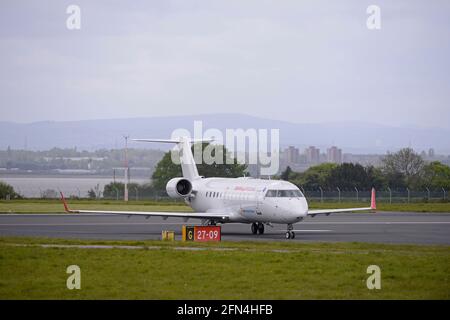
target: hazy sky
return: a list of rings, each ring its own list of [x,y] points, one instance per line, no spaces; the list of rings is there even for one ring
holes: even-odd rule
[[[1,0],[0,8],[0,120],[26,122],[45,120],[69,120],[231,112],[245,113],[295,122],[320,122],[357,120],[395,125],[405,125],[450,127],[450,1],[316,1],[207,0],[151,1],[31,1]],[[71,3],[81,7],[81,30],[68,30],[66,26],[66,9]],[[381,7],[381,30],[368,30],[366,9],[371,3]]]

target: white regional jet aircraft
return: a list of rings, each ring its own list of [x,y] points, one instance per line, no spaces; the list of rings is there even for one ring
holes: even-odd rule
[[[340,209],[309,210],[307,202],[301,191],[293,184],[286,181],[257,179],[249,177],[233,178],[206,178],[199,176],[191,149],[191,143],[200,141],[182,137],[178,140],[140,139],[132,139],[136,141],[168,143],[176,144],[180,152],[180,157],[183,176],[171,179],[166,186],[167,194],[173,198],[182,198],[194,211],[193,213],[167,212],[104,211],[84,210],[70,210],[62,194],[62,199],[66,211],[72,213],[101,213],[125,215],[131,216],[133,215],[149,217],[154,216],[159,216],[165,219],[169,217],[180,217],[186,220],[193,218],[201,220],[204,225],[214,225],[218,223],[246,223],[251,224],[251,230],[253,234],[264,234],[264,225],[281,224],[287,224],[286,239],[293,239],[295,235],[292,224],[302,221],[305,217],[323,214],[370,210],[376,209],[374,188],[372,190],[371,207]]]

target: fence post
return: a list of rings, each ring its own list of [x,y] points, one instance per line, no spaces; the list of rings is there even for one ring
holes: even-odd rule
[[[114,186],[114,188],[116,192],[116,201],[118,201],[119,196],[119,192],[118,188]]]
[[[337,187],[339,200],[339,204],[341,201],[341,191],[339,187]]]
[[[443,199],[445,202],[446,196],[446,192],[444,188],[442,187],[443,195]]]
[[[96,195],[96,199],[99,199],[101,197],[100,186],[98,182],[97,184],[94,188],[94,191]]]
[[[387,188],[389,192],[389,203],[392,204],[392,192],[390,187]]]
[[[405,188],[407,189],[407,197],[408,201],[406,202],[410,203],[410,192],[409,188]]]
[[[321,202],[323,202],[323,189],[319,186],[321,197]]]
[[[356,195],[356,199],[358,203],[359,200],[359,193],[357,188],[355,185]]]
[[[428,197],[428,201],[430,201],[430,191],[428,187],[426,187]]]
[[[300,188],[301,189],[302,189],[303,194],[306,198],[305,187],[304,189],[302,185]]]

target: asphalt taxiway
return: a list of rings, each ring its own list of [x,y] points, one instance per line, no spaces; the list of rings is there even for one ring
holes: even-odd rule
[[[222,225],[222,240],[269,240],[315,242],[319,241],[324,242],[331,241],[389,243],[422,244],[443,244],[450,245],[450,213],[377,212],[379,213],[346,213],[323,216],[309,217],[301,222],[294,225],[296,236],[294,240],[284,240],[284,234],[286,229],[285,225],[266,226],[264,235],[251,235],[249,224],[228,224]],[[171,218],[164,220],[158,217],[145,218],[136,216],[130,217],[105,214],[100,215],[84,214],[0,214],[0,236],[23,236],[80,239],[142,240],[151,239],[161,239],[161,230],[172,230],[176,232],[176,238],[181,239],[181,225],[192,225],[200,222],[195,220],[184,221],[178,218]]]

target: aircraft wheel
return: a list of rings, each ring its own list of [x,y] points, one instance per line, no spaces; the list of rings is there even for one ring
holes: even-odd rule
[[[258,227],[256,223],[252,223],[251,228],[252,234],[257,234],[258,230]]]
[[[264,224],[260,223],[258,225],[258,233],[260,234],[264,234]]]
[[[295,237],[295,232],[293,231],[291,231],[291,239],[294,239]]]
[[[291,238],[291,234],[288,230],[288,233],[287,231],[285,235],[286,239],[290,239]]]

